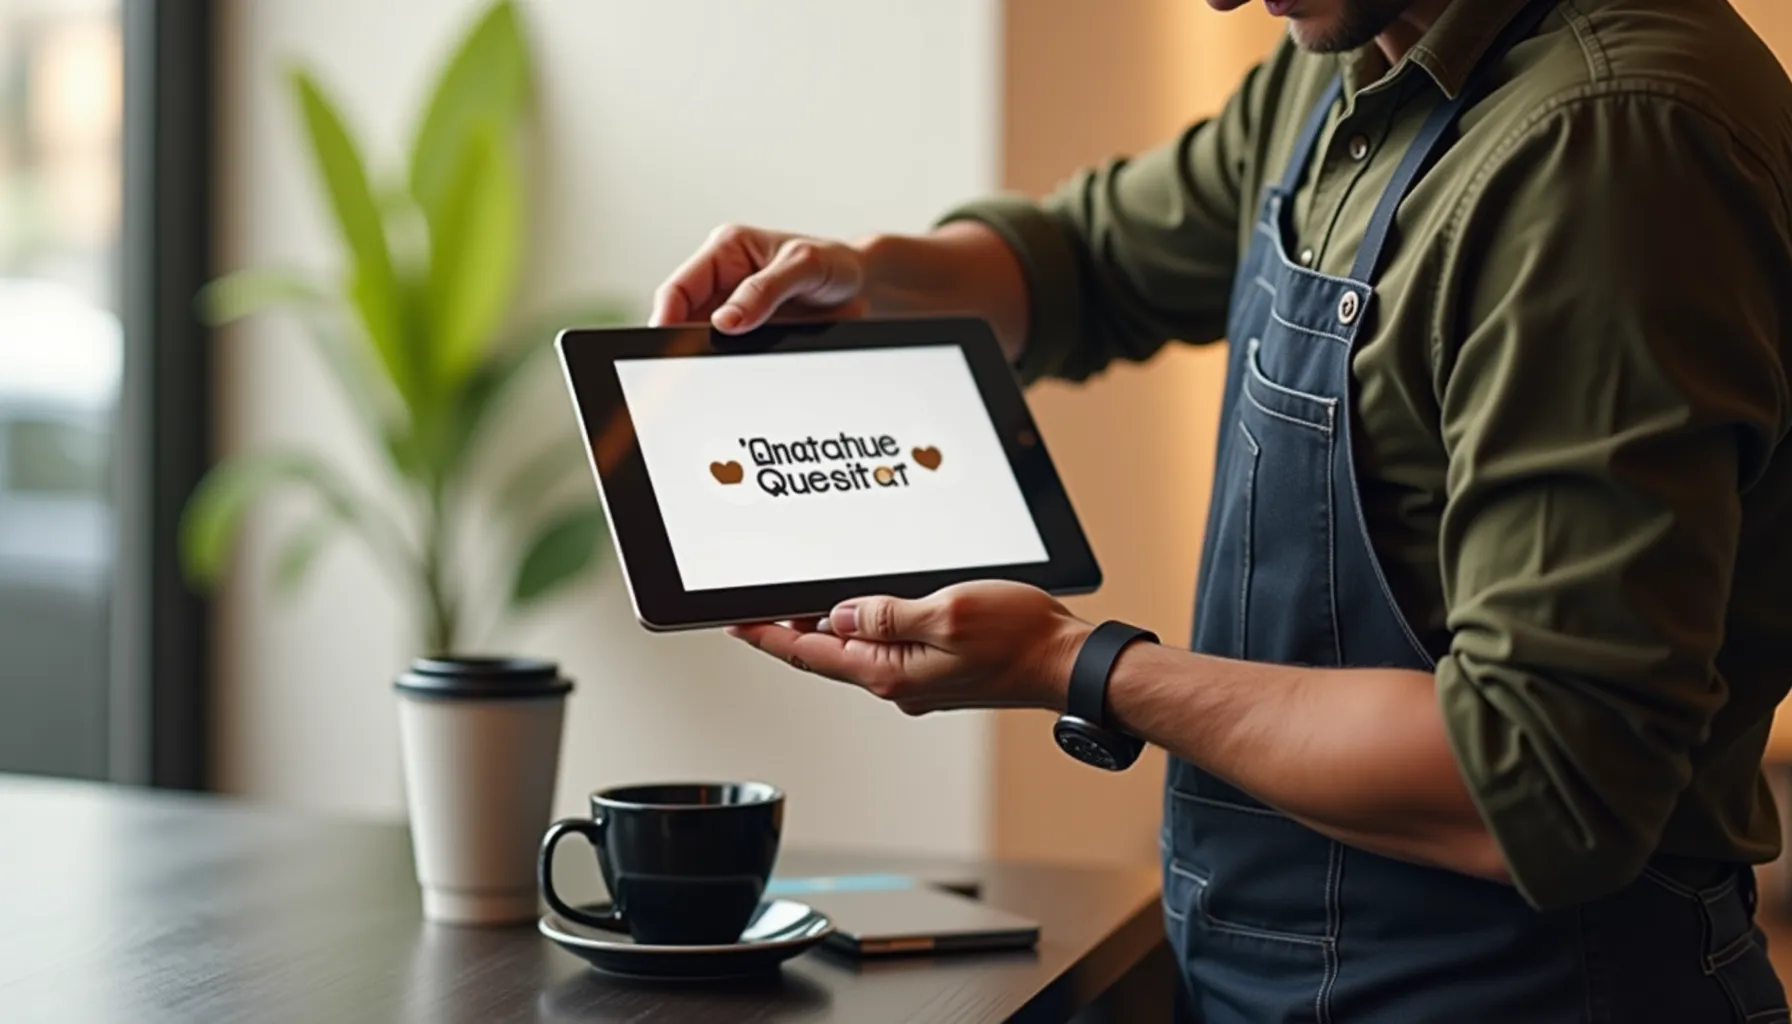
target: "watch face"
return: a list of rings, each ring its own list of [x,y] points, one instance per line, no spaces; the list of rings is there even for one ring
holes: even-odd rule
[[[1105,733],[1079,720],[1067,716],[1059,719],[1054,728],[1054,736],[1062,750],[1074,758],[1097,767],[1112,771],[1117,771],[1127,766],[1110,745]]]

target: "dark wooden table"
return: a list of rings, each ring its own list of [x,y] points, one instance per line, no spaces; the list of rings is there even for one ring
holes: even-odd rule
[[[815,950],[796,958],[770,981],[720,986],[646,986],[608,980],[526,927],[477,929],[423,923],[404,829],[306,816],[216,798],[0,776],[0,1020],[12,1024],[142,1024],[416,1022],[616,1021],[641,1022],[938,1022],[1163,1020],[1167,1017],[1169,977],[1154,872],[785,853],[779,875],[892,871],[979,882],[986,901],[1038,919],[1043,933],[1037,950],[860,964]],[[587,853],[581,870],[568,866],[562,877],[596,876]]]

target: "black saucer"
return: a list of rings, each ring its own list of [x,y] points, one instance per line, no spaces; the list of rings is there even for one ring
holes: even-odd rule
[[[828,917],[803,903],[782,899],[762,901],[738,943],[719,945],[642,945],[625,933],[605,931],[566,920],[552,913],[541,918],[538,927],[542,935],[607,975],[635,979],[719,980],[766,974],[786,960],[816,945],[835,930]],[[608,909],[608,904],[597,904],[588,908],[599,913]]]

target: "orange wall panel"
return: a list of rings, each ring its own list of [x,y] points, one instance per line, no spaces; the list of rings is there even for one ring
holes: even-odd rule
[[[1221,16],[1195,0],[1010,0],[1006,7],[1004,185],[1038,195],[1080,166],[1151,146],[1222,105],[1249,66],[1272,48],[1281,28],[1257,7]],[[1073,603],[1080,614],[1092,619],[1118,617],[1155,629],[1167,643],[1187,643],[1195,573],[1207,501],[1224,352],[1218,347],[1169,349],[1144,366],[1120,366],[1083,387],[1041,384],[1030,399],[1105,571],[1103,591]],[[1111,775],[1075,763],[1058,751],[1050,737],[1050,714],[1003,711],[996,720],[992,849],[1000,856],[1104,862],[1155,862],[1163,761],[1154,750],[1127,774]]]

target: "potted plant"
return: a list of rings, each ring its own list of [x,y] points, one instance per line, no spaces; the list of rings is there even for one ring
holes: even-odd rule
[[[341,267],[333,279],[269,267],[240,270],[210,283],[198,298],[202,315],[213,325],[272,310],[298,317],[389,475],[391,501],[362,492],[319,453],[286,448],[237,454],[211,469],[187,504],[182,537],[184,566],[195,585],[209,588],[222,576],[244,516],[257,501],[279,490],[308,494],[314,512],[276,549],[274,583],[285,592],[299,585],[324,547],[343,534],[357,537],[415,609],[419,658],[398,680],[407,799],[426,915],[437,920],[504,921],[525,919],[535,908],[532,855],[549,816],[566,684],[549,661],[471,656],[469,629],[478,595],[498,594],[499,615],[530,608],[596,567],[605,523],[594,493],[553,509],[532,508],[530,498],[587,465],[576,435],[518,461],[496,504],[526,535],[504,586],[469,585],[450,553],[479,490],[469,471],[475,454],[497,432],[500,405],[523,371],[548,351],[557,328],[620,319],[601,307],[530,324],[513,308],[522,255],[527,145],[532,92],[529,56],[514,3],[503,0],[485,10],[446,62],[418,120],[403,174],[371,175],[344,118],[311,73],[294,67],[288,77],[315,171],[341,243]]]

